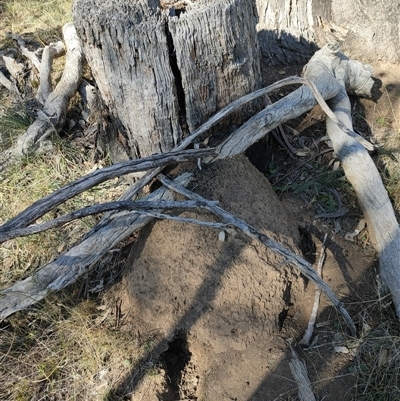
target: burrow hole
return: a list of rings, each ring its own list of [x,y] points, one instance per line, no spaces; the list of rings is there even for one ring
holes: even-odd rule
[[[192,355],[188,348],[187,333],[181,330],[168,345],[168,349],[160,355],[160,362],[165,372],[165,376],[168,387],[164,394],[162,394],[163,399],[173,401],[179,400],[181,395],[181,386],[185,370],[189,363]],[[197,397],[189,399],[197,400]]]

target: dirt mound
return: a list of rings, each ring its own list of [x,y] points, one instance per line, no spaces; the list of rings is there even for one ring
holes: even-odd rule
[[[292,268],[281,264],[282,260],[269,250],[237,233],[228,231],[225,241],[218,241],[218,232],[208,228],[168,221],[161,221],[144,230],[133,247],[127,263],[128,272],[124,278],[120,296],[132,319],[132,329],[144,336],[149,333],[157,333],[157,344],[153,358],[161,357],[162,372],[168,379],[161,388],[158,380],[144,381],[133,399],[155,399],[154,390],[162,394],[161,399],[248,399],[256,390],[268,370],[283,354],[284,342],[276,338],[293,306],[299,304],[305,305],[305,282]],[[292,249],[298,252],[299,233],[294,218],[282,205],[266,179],[244,156],[232,160],[222,161],[205,168],[194,183],[195,190],[207,198],[219,201],[221,206]],[[305,325],[308,312],[301,317],[301,311],[297,311],[299,324]],[[184,217],[205,218],[197,213],[184,213]]]
[[[301,339],[310,316],[315,288],[271,251],[242,235],[227,229],[225,241],[219,241],[219,231],[203,227],[163,220],[143,229],[131,250],[123,279],[108,295],[121,306],[124,329],[132,333],[133,339],[145,354],[113,393],[118,399],[145,400],[224,400],[265,401],[296,399],[296,387],[289,366],[291,356],[289,344],[293,345],[307,363],[308,372],[317,397],[328,401],[353,399],[355,384],[353,353],[342,354],[334,351],[336,346],[351,343],[341,318],[326,300],[322,298],[313,339],[315,347],[303,350],[295,344]],[[345,218],[333,227],[313,220],[308,204],[296,198],[287,198],[284,203],[280,202],[267,179],[243,156],[206,166],[192,182],[192,189],[207,198],[219,201],[221,206],[300,254],[299,246],[311,262],[315,260],[325,233],[329,233],[323,274],[325,280],[348,306],[351,314],[356,317],[365,300],[371,300],[376,294],[373,284],[376,274],[374,262],[375,253],[360,248],[357,244],[343,239],[344,233],[357,225],[357,218]],[[194,218],[213,219],[208,214],[185,212],[182,216]]]

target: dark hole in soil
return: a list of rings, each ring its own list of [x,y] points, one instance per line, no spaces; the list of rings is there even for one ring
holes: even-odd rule
[[[271,138],[272,137],[268,136],[261,139],[257,142],[248,148],[245,153],[250,161],[261,173],[265,174],[269,174],[269,168],[272,161],[273,154],[271,144]]]
[[[279,313],[278,320],[278,325],[279,331],[281,331],[283,327],[285,321],[288,315],[289,308],[285,308]]]
[[[278,325],[279,331],[281,331],[284,325],[286,319],[288,315],[289,308],[293,305],[291,301],[291,291],[292,283],[288,282],[282,295],[282,297],[285,303],[285,306],[278,316]]]
[[[182,379],[182,375],[191,358],[191,354],[188,348],[186,333],[180,332],[175,339],[170,342],[167,350],[161,354],[160,361],[163,368],[165,370],[166,380],[170,387],[167,392],[163,397],[172,397],[170,398],[161,398],[164,399],[173,400],[180,399],[179,389]]]
[[[299,226],[300,240],[299,246],[303,254],[303,257],[311,264],[315,263],[316,261],[316,254],[317,252],[315,243],[310,232],[305,229]]]

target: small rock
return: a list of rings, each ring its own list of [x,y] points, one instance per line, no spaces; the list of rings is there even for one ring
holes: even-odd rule
[[[342,353],[347,354],[349,353],[349,349],[347,347],[343,346],[337,346],[333,348],[336,353]]]

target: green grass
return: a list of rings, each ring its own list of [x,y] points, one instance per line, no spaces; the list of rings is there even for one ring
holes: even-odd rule
[[[334,170],[330,167],[325,165],[319,165],[315,164],[313,170],[310,170],[306,167],[296,171],[293,176],[288,176],[285,184],[275,185],[273,187],[276,192],[292,192],[295,194],[305,196],[311,204],[315,206],[324,213],[331,213],[337,211],[339,206],[337,197],[331,189],[336,189],[346,194],[351,193],[352,191],[348,182],[345,178],[343,170],[339,169]]]

